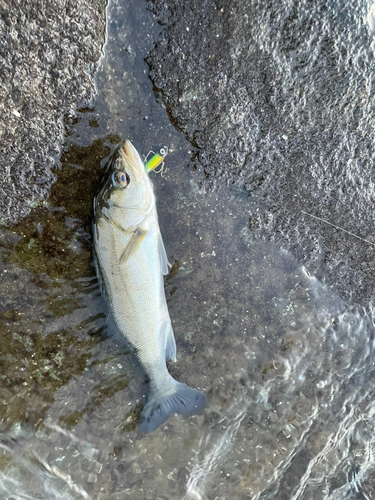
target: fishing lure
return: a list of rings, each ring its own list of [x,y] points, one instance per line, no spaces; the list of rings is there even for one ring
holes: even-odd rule
[[[151,170],[154,170],[161,165],[161,170],[160,168],[159,173],[163,171],[164,164],[164,160],[168,153],[168,149],[165,145],[158,153],[153,153],[155,152],[151,150],[147,155],[145,159],[145,170],[148,174]],[[149,159],[147,158],[151,155],[149,154],[153,154],[153,156]]]

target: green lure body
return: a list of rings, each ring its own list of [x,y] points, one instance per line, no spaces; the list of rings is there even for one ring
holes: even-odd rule
[[[145,169],[146,173],[148,173],[153,170],[154,170],[161,165],[164,161],[164,160],[168,153],[168,147],[163,147],[165,148],[161,148],[159,152],[155,153],[152,151],[149,152],[146,158]],[[148,160],[147,161],[147,157],[152,153],[154,153],[152,157]]]

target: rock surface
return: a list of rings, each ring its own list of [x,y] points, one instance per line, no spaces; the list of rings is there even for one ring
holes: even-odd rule
[[[73,108],[75,102],[90,98],[93,87],[90,76],[100,56],[105,32],[105,0],[57,0],[50,2],[43,0],[8,1],[0,0],[0,211],[0,218],[3,223],[13,223],[30,212],[31,207],[46,199],[55,177],[51,169],[58,164],[64,129],[62,117]]]
[[[317,277],[326,281],[346,300],[369,300],[375,291],[373,280],[368,279],[375,269],[374,246],[303,213],[314,215],[372,242],[374,199],[374,158],[373,139],[375,135],[373,71],[373,35],[367,6],[340,2],[298,0],[293,2],[226,0],[201,2],[197,0],[167,2],[152,0],[153,10],[165,27],[158,44],[148,59],[150,74],[157,92],[163,99],[172,120],[197,149],[197,158],[202,165],[212,187],[219,177],[230,185],[244,186],[250,196],[258,196],[265,208],[249,217],[249,227],[293,252]]]

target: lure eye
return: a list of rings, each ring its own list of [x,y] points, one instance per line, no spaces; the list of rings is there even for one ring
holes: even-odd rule
[[[114,172],[112,179],[115,186],[120,188],[124,188],[129,184],[130,180],[130,179],[127,173],[118,171],[119,172]]]

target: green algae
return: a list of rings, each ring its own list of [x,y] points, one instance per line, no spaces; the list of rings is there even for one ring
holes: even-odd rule
[[[52,394],[72,378],[82,373],[91,357],[94,346],[98,343],[99,339],[85,335],[78,337],[70,331],[63,330],[45,335],[41,333],[34,333],[14,332],[12,326],[2,325],[2,345],[1,360],[2,368],[0,376],[2,388],[0,395],[0,422],[3,429],[12,426],[15,422],[28,421],[36,422],[42,419],[44,413],[53,400]]]
[[[125,389],[129,385],[130,379],[123,374],[119,374],[121,375],[113,376],[106,380],[106,383],[101,383],[94,387],[92,391],[93,394],[91,399],[94,406],[98,406],[102,403],[109,398],[113,397],[116,393]]]
[[[110,136],[105,139],[93,142],[90,147],[78,147],[73,145],[66,147],[61,159],[62,166],[47,202],[33,209],[31,214],[10,229],[3,243],[3,260],[8,277],[14,268],[17,286],[8,280],[6,285],[14,296],[20,295],[31,286],[32,294],[12,307],[7,308],[0,313],[0,325],[2,333],[1,365],[0,420],[1,430],[5,431],[18,422],[38,427],[43,420],[45,413],[53,402],[55,392],[74,377],[82,374],[92,356],[92,349],[100,340],[95,321],[103,316],[102,312],[81,322],[74,327],[79,333],[63,327],[65,321],[56,324],[56,332],[43,333],[45,324],[49,324],[49,318],[62,318],[83,307],[81,298],[84,285],[75,279],[93,274],[90,233],[92,200],[100,185],[102,174],[101,163],[110,153],[119,138]]]
[[[60,417],[59,422],[60,424],[69,429],[73,428],[81,419],[87,412],[87,408],[83,408],[85,409],[78,411],[78,410],[71,413],[71,414]]]
[[[101,382],[94,387],[91,392],[92,394],[89,405],[80,410],[76,410],[68,415],[64,415],[59,418],[59,423],[64,425],[65,427],[70,428],[74,427],[85,415],[91,413],[96,408],[103,404],[106,400],[114,396],[118,392],[123,391],[128,385],[131,380],[123,374],[110,377],[105,382]],[[134,417],[132,412],[129,412],[128,416],[129,424],[134,423]]]
[[[71,145],[63,152],[61,160],[62,168],[57,174],[57,182],[52,186],[50,199],[39,207],[34,209],[31,214],[11,228],[12,232],[19,236],[19,240],[5,253],[5,260],[11,263],[18,263],[24,268],[38,274],[44,273],[54,280],[59,278],[72,279],[77,276],[95,275],[92,265],[90,233],[92,212],[92,201],[100,185],[102,175],[101,162],[111,153],[111,147],[120,141],[119,136],[109,136],[105,139],[96,140],[88,147]]]
[[[126,412],[125,417],[124,419],[125,423],[122,429],[124,433],[125,432],[131,432],[135,430],[139,423],[140,419],[141,410],[143,409],[143,405],[139,404],[137,404],[134,408],[127,413]]]
[[[77,300],[69,298],[58,296],[51,296],[51,300],[48,306],[48,311],[54,315],[52,316],[58,317],[62,317],[67,314],[71,313],[77,309]]]

